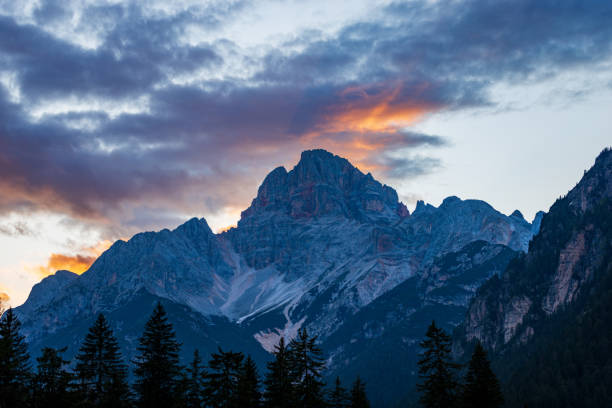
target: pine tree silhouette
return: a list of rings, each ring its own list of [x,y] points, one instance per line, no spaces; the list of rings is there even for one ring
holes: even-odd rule
[[[504,401],[499,382],[491,369],[487,354],[481,344],[477,343],[471,358],[465,378],[463,390],[462,400],[464,408],[492,408],[501,407]]]
[[[269,408],[294,408],[294,392],[291,375],[291,370],[289,358],[289,352],[286,347],[284,338],[281,338],[278,345],[276,345],[274,353],[274,360],[268,363],[267,368],[267,373],[264,382],[265,386],[264,399],[264,407]]]
[[[111,408],[129,406],[130,392],[127,382],[127,367],[123,362],[117,341],[103,314],[99,314],[95,323],[91,326],[75,359],[77,360],[75,371],[85,398],[89,403],[96,407],[107,407]]]
[[[146,325],[137,350],[139,354],[134,363],[136,380],[134,386],[138,397],[137,404],[143,408],[168,408],[176,397],[177,386],[180,376],[179,356],[180,344],[176,341],[176,337],[172,326],[168,321],[166,313],[160,302],[156,306]]]
[[[418,364],[419,376],[422,382],[417,384],[417,388],[422,394],[420,398],[421,403],[427,408],[448,408],[456,405],[458,384],[456,378],[456,370],[460,367],[451,360],[451,340],[449,336],[432,321],[426,333],[426,337],[419,345],[424,349]]]
[[[244,356],[242,353],[237,353],[230,351],[225,352],[219,347],[217,353],[213,353],[208,365],[209,369],[205,387],[205,392],[207,399],[207,404],[212,408],[238,408],[236,402],[238,383]]]
[[[36,408],[61,408],[74,406],[77,400],[77,395],[72,389],[73,375],[66,370],[65,368],[69,361],[63,359],[62,355],[67,348],[59,349],[44,347],[41,356],[36,359],[38,363],[37,372],[34,377],[33,386],[33,398],[32,405]]]
[[[322,371],[325,365],[322,355],[322,351],[316,344],[316,336],[310,338],[305,328],[298,331],[297,337],[290,342],[289,349],[289,359],[291,371],[291,376],[293,380],[296,400],[296,407],[303,408],[317,408],[325,406],[325,400],[323,391],[324,383],[322,380]]]
[[[187,408],[202,408],[204,401],[204,382],[207,374],[202,365],[202,361],[198,350],[195,350],[191,364],[187,367],[187,374],[186,381],[187,379],[186,394],[186,404]]]
[[[331,408],[346,408],[350,406],[350,402],[348,393],[346,389],[342,387],[341,382],[339,377],[336,377],[335,383],[334,387],[329,394],[329,401],[328,406]]]
[[[24,337],[20,333],[20,323],[14,313],[13,309],[9,308],[0,318],[0,408],[7,408],[23,406],[27,397],[27,389],[26,385],[31,376],[30,370],[29,357]]]
[[[251,356],[248,356],[241,368],[237,388],[237,406],[242,407],[259,408],[261,405],[261,393],[259,389],[259,377],[256,365]]]
[[[351,389],[351,399],[350,408],[370,408],[370,404],[366,394],[365,388],[365,384],[358,375]]]

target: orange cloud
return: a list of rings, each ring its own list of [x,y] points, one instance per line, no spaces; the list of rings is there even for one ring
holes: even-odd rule
[[[86,251],[97,258],[111,246],[113,242],[109,240],[103,240],[94,245],[90,247],[86,248]]]
[[[424,94],[429,85],[426,83],[407,89],[405,84],[401,82],[348,87],[338,94],[338,102],[327,108],[321,119],[314,129],[305,135],[302,141],[305,146],[315,146],[324,148],[348,158],[363,171],[386,170],[385,166],[373,159],[379,152],[392,150],[412,145],[402,130],[418,121],[426,114],[441,109],[438,104],[422,102],[418,95]]]
[[[6,309],[10,306],[9,301],[10,303],[10,296],[6,293],[8,290],[0,284],[0,317]]]
[[[405,85],[400,82],[380,85],[356,86],[347,88],[339,94],[340,102],[330,107],[326,113],[323,128],[325,132],[355,132],[362,133],[383,132],[396,133],[398,128],[405,127],[413,124],[425,114],[439,108],[433,104],[428,104],[407,98],[402,97]],[[417,88],[409,90],[411,94],[421,94],[428,85],[424,84]]]
[[[50,257],[47,265],[38,267],[40,275],[45,276],[53,273],[57,270],[69,270],[79,274],[86,271],[96,258],[93,256],[88,256],[79,254],[75,255],[71,255],[57,254],[53,253]]]
[[[54,273],[58,270],[69,270],[75,273],[80,274],[86,271],[97,258],[103,252],[110,247],[112,241],[104,240],[93,246],[84,249],[84,253],[71,255],[52,253],[49,258],[47,265],[34,268],[34,271],[42,278]]]

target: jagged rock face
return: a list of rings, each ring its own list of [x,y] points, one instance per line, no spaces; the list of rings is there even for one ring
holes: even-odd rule
[[[54,274],[46,277],[32,288],[28,300],[24,305],[20,307],[20,313],[27,314],[47,305],[57,293],[62,291],[65,287],[76,279],[78,275],[72,272],[64,270],[59,270]]]
[[[425,257],[428,261],[439,255],[452,251],[457,251],[469,243],[478,240],[484,240],[491,243],[502,244],[516,250],[525,251],[532,236],[531,225],[521,217],[508,217],[500,213],[484,201],[476,200],[462,200],[453,196],[445,199],[441,205],[437,208],[419,201],[415,210],[410,219],[402,221],[402,228],[417,242],[422,243],[428,247]]]
[[[479,240],[506,245],[515,250],[526,250],[531,234],[531,225],[522,218],[504,216],[484,202],[449,197],[438,207],[420,203],[412,216],[396,210],[403,207],[393,189],[382,185],[353,167],[345,160],[322,151],[304,152],[299,164],[287,174],[282,168],[276,169],[266,178],[250,208],[243,213],[237,228],[232,229],[221,236],[243,261],[242,269],[254,269],[258,275],[274,276],[275,285],[261,285],[261,290],[236,291],[239,295],[232,307],[233,316],[246,316],[251,320],[258,319],[262,313],[283,304],[281,324],[272,328],[264,327],[256,334],[268,348],[271,338],[278,338],[280,332],[295,330],[295,322],[302,322],[310,331],[323,337],[331,335],[346,318],[407,279],[417,275],[438,256],[459,250],[471,242]],[[279,284],[286,288],[281,297],[276,291]],[[315,209],[305,215],[303,208]],[[239,308],[243,305],[249,305],[249,310]],[[318,189],[324,193],[314,193]]]
[[[512,263],[500,279],[493,279],[485,284],[471,304],[465,321],[458,332],[459,341],[456,345],[456,352],[461,352],[461,340],[472,341],[476,339],[491,349],[500,349],[510,343],[524,343],[536,332],[537,328],[548,316],[557,312],[581,295],[581,289],[593,279],[594,272],[600,266],[602,249],[610,245],[606,237],[610,235],[601,221],[612,212],[610,201],[612,197],[612,150],[604,150],[597,159],[594,165],[565,197],[558,200],[542,218],[539,232],[530,244],[528,253]]]
[[[536,214],[532,223],[532,235],[537,235],[540,229],[542,219],[545,213],[542,211],[538,211]]]
[[[294,239],[297,235],[307,239],[319,240],[325,237],[313,237],[307,231],[322,218],[334,217],[336,221],[350,225],[352,220],[358,223],[374,221],[389,225],[400,221],[409,215],[405,205],[398,201],[397,193],[391,188],[378,182],[369,174],[365,175],[346,160],[323,150],[303,151],[300,162],[289,173],[282,167],[275,169],[266,177],[250,207],[242,213],[238,226],[224,234],[232,243],[236,251],[243,256],[248,266],[259,269],[277,262],[282,272],[295,271],[295,263],[291,259],[302,248],[313,248]],[[300,247],[296,251],[295,244]]]
[[[566,198],[569,202],[569,206],[573,208],[578,213],[584,214],[584,213],[598,204],[601,200],[605,198],[609,199],[612,192],[612,151],[607,149],[598,156],[594,165],[589,171],[585,173],[582,179],[575,188],[568,193]]]
[[[365,175],[346,160],[323,150],[303,151],[299,164],[288,173],[283,167],[277,168],[266,177],[250,207],[243,212],[239,225],[247,223],[253,218],[264,212],[277,212],[295,218],[309,218],[333,214],[353,219],[363,219],[385,217],[395,220],[409,215],[405,206],[399,202],[395,190],[378,182],[369,174]]]
[[[150,293],[191,307],[205,314],[222,314],[219,310],[226,297],[224,283],[233,275],[233,271],[224,260],[216,238],[204,220],[193,219],[172,231],[164,230],[157,233],[145,233],[137,234],[127,242],[118,241],[95,261],[88,271],[80,276],[71,273],[58,284],[54,284],[54,291],[44,290],[45,298],[38,295],[52,283],[58,281],[58,274],[45,280],[35,287],[24,305],[16,309],[23,323],[24,333],[30,338],[54,332],[71,324],[75,321],[93,316],[97,313],[111,311],[130,301],[132,297],[142,289]]]
[[[498,244],[490,244],[485,241],[475,241],[468,244],[459,251],[450,253],[436,259],[431,265],[426,268],[420,278],[419,291],[427,302],[459,306],[467,308],[469,302],[479,287],[492,276],[501,274],[509,262],[516,256],[517,252],[504,245]]]
[[[288,173],[282,168],[277,168],[267,176],[250,208],[243,213],[237,227],[219,236],[224,247],[233,250],[239,269],[252,277],[248,287],[234,285],[232,300],[226,307],[226,312],[241,321],[259,319],[262,313],[283,306],[275,312],[281,316],[281,323],[274,328],[264,327],[256,335],[267,345],[270,338],[278,338],[278,332],[295,329],[296,322],[301,322],[313,332],[324,337],[332,334],[347,315],[355,312],[402,282],[417,274],[437,256],[460,249],[469,243],[481,239],[491,243],[507,245],[516,250],[525,250],[531,235],[531,225],[523,219],[503,215],[484,202],[449,197],[438,208],[420,203],[413,215],[409,216],[394,190],[375,181],[355,168],[346,160],[322,151],[303,152],[301,162]]]
[[[533,302],[528,296],[520,295],[506,295],[503,302],[499,302],[497,310],[491,309],[491,305],[495,303],[494,297],[486,297],[481,294],[474,298],[470,306],[464,323],[467,338],[469,342],[477,338],[485,347],[495,349],[510,341],[516,333],[517,329],[523,322],[524,317],[528,312]]]
[[[576,234],[572,238],[559,253],[558,265],[556,271],[551,280],[551,284],[544,299],[542,301],[542,309],[548,314],[552,314],[562,306],[572,301],[578,291],[581,282],[585,281],[589,276],[591,271],[591,267],[578,267],[578,263],[586,252],[585,231],[581,231]]]

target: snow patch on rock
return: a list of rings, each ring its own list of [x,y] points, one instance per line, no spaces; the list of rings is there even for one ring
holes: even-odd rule
[[[270,329],[256,333],[254,337],[261,345],[264,349],[270,353],[274,352],[275,348],[279,343],[281,338],[284,338],[286,343],[288,343],[296,337],[299,330],[304,322],[307,318],[307,316],[303,316],[298,322],[294,323],[288,320],[282,329],[278,328]]]

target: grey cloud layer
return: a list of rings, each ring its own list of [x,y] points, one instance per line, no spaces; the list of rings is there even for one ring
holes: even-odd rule
[[[0,71],[16,74],[21,100],[15,101],[4,89],[0,93],[0,212],[21,208],[61,210],[89,218],[103,218],[126,206],[133,208],[147,203],[169,208],[211,210],[249,200],[238,184],[257,181],[265,171],[301,149],[327,143],[340,149],[337,153],[353,154],[355,137],[367,140],[379,147],[364,160],[390,177],[418,176],[441,165],[432,157],[397,158],[392,151],[445,144],[440,136],[424,135],[391,125],[377,129],[356,130],[351,124],[353,109],[362,116],[384,103],[387,114],[373,120],[390,121],[400,112],[432,112],[491,104],[490,86],[497,83],[529,83],[575,67],[596,67],[612,57],[612,3],[604,1],[475,1],[395,3],[384,9],[376,19],[349,24],[332,37],[302,36],[299,52],[280,46],[259,58],[228,42],[244,61],[253,61],[254,73],[249,78],[213,77],[199,72],[233,72],[218,42],[201,42],[193,47],[183,40],[193,23],[212,31],[246,6],[240,2],[221,9],[188,9],[152,16],[135,3],[128,6],[88,7],[82,11],[91,26],[105,27],[99,47],[89,50],[60,39],[42,28],[66,20],[68,11],[45,2],[34,15],[37,24],[23,24],[8,16],[0,17]],[[128,103],[145,97],[146,109],[114,116],[94,108],[32,118],[28,110],[71,98],[84,102],[92,98],[109,103]],[[193,74],[193,79],[177,84],[174,78]]]

